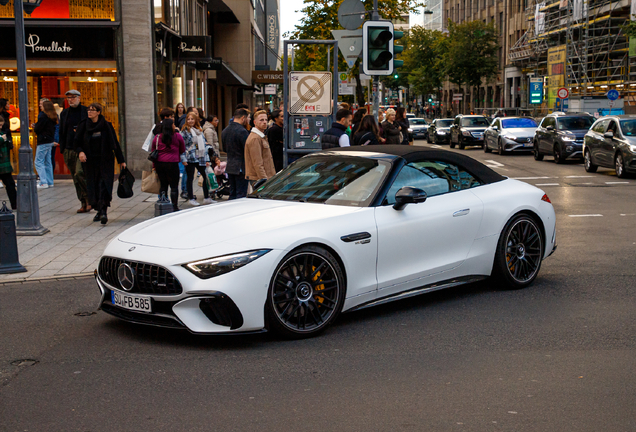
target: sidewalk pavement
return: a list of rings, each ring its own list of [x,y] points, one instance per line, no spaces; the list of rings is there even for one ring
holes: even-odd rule
[[[76,194],[72,180],[55,180],[55,187],[38,190],[41,224],[51,231],[43,236],[17,236],[19,262],[26,268],[27,272],[0,275],[0,284],[65,278],[82,277],[92,275],[98,264],[99,259],[109,241],[123,231],[139,223],[154,217],[154,205],[157,199],[156,195],[141,192],[141,179],[136,179],[134,186],[134,196],[129,199],[121,199],[116,196],[117,182],[113,189],[113,200],[108,211],[108,223],[102,226],[100,222],[93,222],[96,211],[81,214],[75,213],[81,206]],[[203,201],[203,192],[195,181],[193,186],[199,202]],[[4,200],[10,208],[5,188],[0,188],[0,206]],[[183,209],[193,207],[180,197],[179,206]]]

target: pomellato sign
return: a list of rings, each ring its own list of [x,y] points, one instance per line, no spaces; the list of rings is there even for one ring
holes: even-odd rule
[[[115,56],[114,33],[112,28],[100,28],[52,27],[42,27],[34,28],[27,25],[25,31],[25,43],[27,59],[65,60],[70,59],[77,59],[114,60]],[[0,58],[16,60],[14,27],[0,27],[0,38],[3,42],[3,47],[0,51]],[[87,38],[87,31],[90,32],[90,38]]]
[[[173,38],[173,57],[177,57],[181,60],[185,60],[206,61],[212,58],[211,53],[212,49],[211,36],[182,36],[181,39]]]

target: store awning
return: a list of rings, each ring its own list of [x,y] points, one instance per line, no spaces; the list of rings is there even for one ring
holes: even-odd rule
[[[234,70],[230,68],[226,62],[223,62],[221,70],[217,72],[217,82],[219,85],[230,86],[236,86],[241,87],[254,88],[242,79]]]
[[[217,22],[227,24],[240,24],[240,22],[231,8],[222,0],[209,0],[208,5],[208,11],[217,15]]]

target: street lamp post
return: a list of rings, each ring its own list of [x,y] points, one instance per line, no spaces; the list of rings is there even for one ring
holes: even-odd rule
[[[29,140],[29,122],[27,84],[24,21],[24,12],[31,14],[40,4],[42,0],[14,0],[16,51],[20,115],[20,130],[21,144],[19,150],[19,173],[17,177],[17,198],[18,214],[16,230],[18,235],[38,236],[50,232],[40,224],[39,206],[33,160],[33,153]],[[1,0],[0,4],[6,5],[9,0]]]

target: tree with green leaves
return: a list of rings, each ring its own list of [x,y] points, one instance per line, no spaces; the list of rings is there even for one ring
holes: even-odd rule
[[[443,58],[446,73],[450,82],[460,86],[479,87],[482,83],[482,79],[488,81],[497,76],[499,65],[498,52],[499,48],[498,39],[498,32],[493,22],[488,24],[478,20],[456,24],[449,20],[448,25],[448,47]]]
[[[283,37],[293,40],[333,40],[332,30],[342,29],[338,21],[337,13],[339,7],[343,0],[304,0],[304,7],[300,10],[304,15],[294,31],[284,34]],[[318,45],[304,45],[295,50],[294,65],[294,70],[326,70],[328,57],[326,47]],[[378,2],[380,16],[384,19],[393,20],[398,19],[403,15],[413,12],[417,12],[419,7],[424,6],[417,0],[384,0]],[[357,79],[356,92],[358,101],[361,102],[365,100],[360,80],[361,64],[360,58],[351,71],[351,75]],[[338,52],[338,71],[345,71],[349,68],[343,57]],[[370,19],[373,6],[373,0],[364,0],[365,7],[368,12],[367,18]],[[335,60],[334,55],[331,51],[331,61]]]
[[[408,85],[412,93],[417,94],[426,95],[438,92],[441,87],[446,76],[445,69],[444,60],[448,47],[448,38],[440,31],[434,30],[430,30],[420,26],[416,26],[411,28],[408,34],[405,38],[405,50],[402,55],[404,62],[404,70],[409,71],[405,76],[408,80]]]

